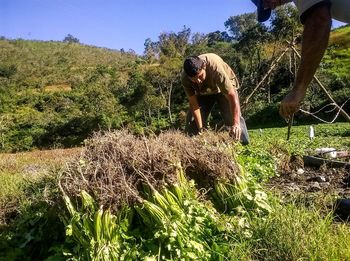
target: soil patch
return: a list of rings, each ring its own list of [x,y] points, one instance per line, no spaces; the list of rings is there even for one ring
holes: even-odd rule
[[[328,167],[324,165],[319,167],[303,166],[299,163],[294,165],[288,170],[281,170],[278,176],[271,179],[267,184],[270,189],[277,190],[283,194],[300,193],[312,193],[316,192],[324,194],[350,198],[350,168],[340,168]]]

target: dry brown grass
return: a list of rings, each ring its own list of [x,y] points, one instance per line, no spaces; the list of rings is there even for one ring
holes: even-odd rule
[[[82,189],[94,196],[98,203],[115,210],[125,204],[130,204],[140,201],[142,196],[141,190],[142,184],[146,184],[157,189],[161,189],[165,186],[177,183],[177,164],[181,164],[187,176],[194,179],[200,187],[209,187],[218,180],[234,180],[239,171],[232,157],[233,152],[228,150],[227,142],[233,142],[229,137],[222,134],[207,133],[202,136],[191,138],[179,132],[167,132],[158,136],[148,137],[137,137],[124,130],[102,134],[96,134],[88,143],[81,155],[80,159],[69,164],[60,181],[61,187],[71,198],[76,198]]]
[[[29,152],[0,154],[0,230],[18,215],[23,205],[33,204],[39,196],[41,199],[46,198],[46,194],[50,194],[52,192],[46,190],[46,185],[50,186],[53,181],[49,181],[51,177],[52,179],[64,166],[66,162],[79,155],[81,148],[76,148],[74,149],[40,150]],[[42,195],[41,196],[35,195],[34,191]],[[50,184],[47,183],[48,179]],[[39,186],[40,188],[34,189]]]
[[[65,149],[43,150],[37,150],[29,152],[13,153],[6,153],[0,154],[0,173],[2,172],[22,174],[26,174],[30,169],[40,169],[42,170],[54,167],[59,167],[72,158],[80,153],[81,148],[74,148],[70,149]]]
[[[52,85],[44,87],[44,92],[67,92],[72,90],[71,86],[68,84],[59,84],[55,85]]]
[[[333,31],[330,36],[329,44],[338,46],[338,48],[344,48],[342,49],[349,48],[350,48],[350,40],[349,42],[350,35],[350,31],[348,27],[343,27],[345,28],[338,29],[337,31]]]

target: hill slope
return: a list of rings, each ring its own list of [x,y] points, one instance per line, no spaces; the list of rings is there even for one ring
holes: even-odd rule
[[[72,43],[35,41],[15,40],[0,40],[0,76],[10,78],[12,83],[19,89],[28,88],[41,88],[50,85],[55,85],[64,83],[72,85],[81,83],[89,79],[89,77],[98,68],[104,67],[119,73],[118,81],[125,83],[126,76],[123,72],[132,66],[133,63],[137,60],[136,55],[117,51]]]
[[[347,77],[350,81],[350,26],[345,26],[332,31],[329,43],[329,47],[323,60],[323,62],[326,68],[338,77],[343,77],[341,76]]]

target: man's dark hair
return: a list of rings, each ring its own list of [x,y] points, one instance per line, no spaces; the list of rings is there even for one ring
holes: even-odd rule
[[[191,56],[185,59],[183,67],[185,72],[188,75],[186,76],[192,77],[196,76],[203,67],[204,63],[204,61],[197,56]]]

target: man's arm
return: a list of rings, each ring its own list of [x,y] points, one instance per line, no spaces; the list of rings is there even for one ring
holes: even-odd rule
[[[200,109],[197,98],[195,95],[191,95],[193,96],[188,96],[190,107],[193,116],[199,132],[203,127],[201,114]]]
[[[241,111],[240,110],[240,105],[239,101],[238,94],[235,88],[231,88],[228,92],[226,96],[228,98],[232,113],[233,119],[233,125],[231,128],[229,133],[234,139],[239,140],[241,135],[240,118]]]
[[[323,5],[314,8],[308,15],[305,20],[303,35],[301,59],[295,82],[293,88],[283,100],[281,104],[280,111],[281,116],[285,118],[290,118],[292,114],[298,110],[300,102],[304,99],[308,85],[309,85],[318,67],[326,49],[327,48],[331,25],[331,14],[328,6]]]

